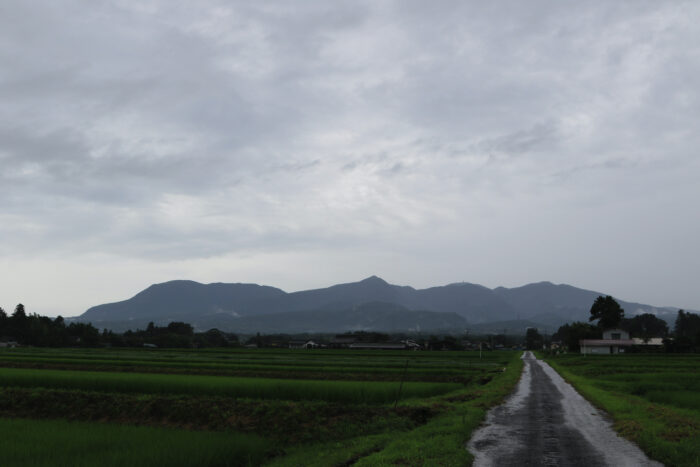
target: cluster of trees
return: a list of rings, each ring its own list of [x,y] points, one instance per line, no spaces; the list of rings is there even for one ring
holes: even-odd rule
[[[19,303],[10,317],[1,307],[0,311],[0,338],[8,341],[12,340],[24,345],[43,346],[94,346],[100,343],[100,332],[90,324],[82,323],[71,323],[67,325],[61,315],[54,319],[34,314],[26,315],[25,307]]]
[[[464,350],[465,348],[460,338],[449,335],[439,336],[431,335],[427,337],[411,335],[400,333],[387,333],[372,331],[355,331],[342,334],[337,334],[336,337],[346,337],[353,338],[355,342],[374,343],[382,343],[397,342],[410,339],[419,344],[422,348],[430,350]],[[313,340],[319,344],[328,344],[332,338],[326,335],[310,334],[301,335],[277,334],[262,334],[258,333],[246,340],[245,345],[255,345],[260,348],[267,347],[282,347],[288,345],[289,340],[303,338]]]
[[[679,310],[672,334],[670,331],[667,322],[652,314],[648,313],[637,315],[631,318],[624,318],[624,311],[616,301],[610,296],[603,297],[599,296],[591,307],[589,323],[579,322],[562,325],[553,336],[552,340],[560,340],[571,351],[576,352],[580,350],[579,341],[585,339],[600,339],[604,329],[617,328],[626,330],[631,336],[646,339],[654,337],[664,337],[665,350],[683,352],[700,351],[700,315]],[[590,323],[597,320],[595,324]]]
[[[425,349],[430,350],[464,350],[464,346],[459,338],[451,335],[445,335],[441,336],[431,335],[427,337],[421,337],[398,333],[390,334],[373,331],[355,331],[346,333],[340,336],[345,336],[354,338],[358,342],[371,342],[375,343],[403,341],[407,339],[411,339]]]
[[[700,351],[700,315],[680,310],[674,324],[674,340],[667,342],[667,348],[671,351],[683,352]]]
[[[36,314],[27,315],[23,304],[18,304],[10,316],[0,307],[0,340],[17,342],[18,344],[45,347],[79,346],[86,347],[108,346],[123,347],[142,347],[147,344],[159,347],[185,348],[190,347],[211,347],[234,346],[238,344],[237,336],[214,329],[196,334],[190,324],[179,322],[172,322],[166,326],[159,327],[150,322],[146,330],[128,331],[122,334],[106,330],[100,331],[89,323],[72,322],[67,325],[61,315],[54,319]]]
[[[226,333],[216,329],[211,329],[205,332],[196,333],[190,324],[182,322],[172,322],[165,326],[159,327],[150,322],[145,330],[127,331],[122,334],[118,334],[111,331],[105,331],[104,334],[108,337],[107,344],[116,347],[131,347],[154,346],[165,348],[222,347],[239,346],[238,337],[234,334]]]

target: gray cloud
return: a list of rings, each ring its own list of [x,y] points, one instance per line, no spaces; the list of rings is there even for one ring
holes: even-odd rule
[[[686,279],[698,271],[694,240],[700,232],[695,206],[697,198],[700,100],[697,89],[700,7],[694,2],[591,2],[572,5],[552,1],[488,3],[480,2],[305,2],[292,5],[285,2],[122,2],[4,2],[0,10],[0,244],[6,270],[25,271],[15,288],[30,296],[31,270],[17,267],[20,263],[48,269],[69,261],[96,269],[96,256],[120,271],[139,260],[144,286],[195,263],[200,280],[263,280],[266,269],[288,289],[357,278],[346,274],[385,274],[389,280],[420,286],[465,279],[490,285],[513,285],[544,279],[607,290],[627,299],[700,308],[700,298]],[[242,266],[221,269],[223,258],[234,258]],[[77,282],[88,268],[66,274]],[[319,267],[319,257],[337,263]],[[304,257],[316,266],[303,269]]]

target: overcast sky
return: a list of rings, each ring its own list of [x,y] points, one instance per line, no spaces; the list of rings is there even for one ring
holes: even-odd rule
[[[96,304],[126,299],[153,283],[182,278],[206,282],[256,282],[292,291],[354,281],[376,274],[393,283],[420,288],[465,280],[495,288],[545,280],[601,291],[629,301],[700,309],[700,84],[700,2],[418,1],[177,2],[173,1],[4,1],[0,2],[0,305],[10,312],[19,301],[38,314],[73,316]]]

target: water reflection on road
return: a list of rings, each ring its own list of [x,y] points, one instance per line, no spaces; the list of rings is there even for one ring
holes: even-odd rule
[[[605,466],[618,467],[661,466],[657,462],[649,460],[637,446],[617,435],[603,414],[584,399],[547,364],[535,358],[531,352],[527,352],[522,356],[525,364],[521,379],[515,392],[500,406],[496,407],[489,412],[485,425],[475,432],[467,447],[475,456],[474,466]]]

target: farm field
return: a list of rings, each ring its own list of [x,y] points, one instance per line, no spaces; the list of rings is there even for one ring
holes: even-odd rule
[[[586,398],[613,416],[615,429],[625,437],[635,442],[651,457],[669,466],[700,466],[700,355],[656,354],[627,354],[611,356],[591,356],[569,355],[544,358]]]
[[[366,465],[431,463],[435,465],[463,465],[471,461],[464,444],[489,408],[507,395],[518,380],[522,363],[517,352],[469,352],[436,352],[260,349],[171,350],[151,349],[73,349],[19,348],[0,350],[0,434],[10,447],[0,452],[0,465]]]

